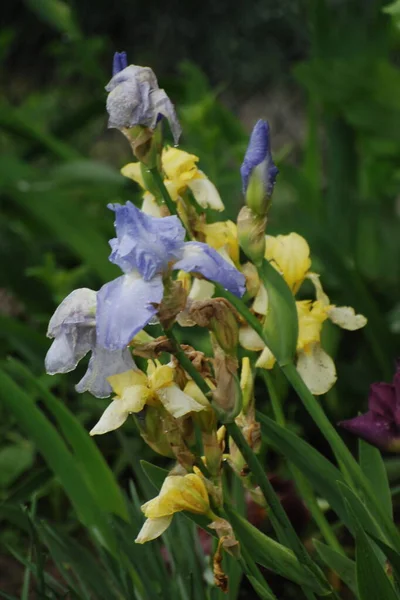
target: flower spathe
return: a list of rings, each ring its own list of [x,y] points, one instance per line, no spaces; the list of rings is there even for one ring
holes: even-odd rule
[[[266,193],[270,198],[272,194],[276,179],[279,171],[273,162],[270,145],[270,132],[268,122],[260,119],[253,128],[243,162],[240,170],[242,179],[243,193],[246,193],[249,184],[250,178],[254,170],[257,169]]]
[[[125,274],[113,281],[104,285],[97,294],[97,336],[99,344],[110,350],[120,349],[128,345],[130,341],[156,314],[164,292],[163,276],[167,276],[170,270],[181,270],[191,273],[197,273],[208,279],[217,282],[237,296],[244,295],[244,276],[217,253],[214,249],[203,243],[197,242],[184,242],[185,231],[179,219],[174,216],[159,218],[147,215],[128,202],[124,205],[108,205],[117,214],[115,222],[117,237],[110,241],[111,249],[110,261],[118,265]]]
[[[49,323],[47,336],[54,340],[46,355],[45,362],[46,372],[52,375],[58,373],[66,373],[74,370],[79,362],[88,352],[92,352],[87,371],[81,381],[77,384],[76,389],[80,393],[88,391],[97,397],[108,397],[111,392],[111,387],[107,380],[108,376],[135,368],[135,364],[128,348],[124,348],[111,351],[99,345],[96,338],[96,292],[87,288],[82,288],[73,291],[65,298],[56,310]]]
[[[266,236],[266,247],[265,256],[283,277],[294,295],[307,277],[313,284],[316,292],[316,301],[304,300],[295,302],[298,314],[299,332],[297,346],[297,368],[303,379],[313,394],[318,395],[326,393],[334,384],[337,378],[334,362],[321,346],[320,342],[323,323],[328,319],[342,328],[354,331],[366,325],[366,318],[362,315],[356,314],[352,307],[338,307],[330,303],[328,296],[323,291],[318,274],[309,272],[311,264],[309,247],[305,239],[296,233],[291,233],[287,235]],[[240,332],[240,341],[243,347],[255,351],[263,351],[255,364],[259,367],[269,369],[273,368],[275,359],[271,352],[256,333],[248,327],[244,327]],[[268,305],[268,298],[265,289],[261,284],[253,304],[253,310],[260,315],[267,315]]]
[[[397,360],[396,371],[392,383],[373,383],[370,387],[368,402],[368,412],[351,419],[340,422],[339,425],[351,433],[365,440],[371,444],[383,450],[395,452],[400,452],[400,360]]]
[[[173,105],[165,91],[159,88],[156,76],[151,68],[132,65],[126,66],[126,57],[121,57],[122,53],[114,57],[113,67],[116,71],[105,89],[109,92],[107,100],[107,110],[109,114],[109,127],[121,129],[128,128],[138,125],[144,126],[154,130],[161,117],[165,117],[169,122],[175,143],[178,143],[182,131]]]
[[[191,412],[198,412],[208,407],[208,402],[200,403],[180,389],[174,380],[174,368],[168,365],[163,365],[149,361],[147,375],[139,370],[131,370],[108,377],[108,381],[116,395],[111,403],[106,409],[98,422],[91,431],[89,435],[100,435],[116,429],[123,425],[130,414],[140,412],[147,403],[154,405],[161,404],[174,418],[179,418]]]
[[[214,185],[201,170],[197,168],[198,157],[176,148],[168,147],[163,149],[161,157],[162,161],[162,168],[165,174],[164,183],[173,201],[177,201],[179,197],[183,195],[189,189],[197,202],[202,208],[210,208],[219,211],[224,210],[224,206],[220,197],[218,191]],[[144,189],[146,189],[139,163],[129,163],[121,169],[122,175],[130,178],[136,182]],[[144,201],[142,209],[146,212],[157,210],[156,202],[153,195],[148,192],[144,196]],[[161,216],[158,208],[158,212],[157,216]]]
[[[147,518],[135,541],[137,543],[144,543],[155,539],[161,535],[167,528],[170,524],[175,513],[186,510],[195,514],[207,514],[210,509],[209,498],[202,476],[193,473],[193,474],[169,476],[165,479],[158,496],[144,504],[142,507],[142,511]]]

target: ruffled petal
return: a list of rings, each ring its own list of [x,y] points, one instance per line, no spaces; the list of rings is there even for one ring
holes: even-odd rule
[[[169,526],[172,520],[173,515],[163,517],[150,519],[146,519],[146,520],[139,533],[136,539],[135,538],[135,543],[143,544],[144,543],[155,539],[164,533],[164,532]]]
[[[174,269],[181,269],[187,272],[199,273],[209,280],[219,283],[226,289],[237,296],[241,297],[245,291],[245,278],[236,268],[232,266],[218,254],[218,252],[206,244],[198,242],[188,242],[183,245],[183,258],[174,264]]]
[[[204,209],[209,208],[219,211],[223,211],[225,207],[221,199],[218,191],[214,184],[209,179],[204,176],[190,180],[188,186],[192,192],[194,197],[199,205]]]
[[[101,435],[117,429],[123,425],[128,417],[129,413],[124,406],[124,403],[120,399],[116,399],[110,403],[110,404],[103,413],[100,419],[90,432],[90,436],[97,435]]]
[[[335,383],[337,378],[335,365],[332,359],[322,348],[319,343],[313,343],[307,352],[303,351],[298,351],[297,369],[303,380],[307,386],[314,395],[321,395],[326,393],[332,388]]]
[[[54,313],[48,325],[47,337],[54,338],[63,330],[70,330],[78,326],[83,326],[90,327],[95,325],[96,305],[96,292],[88,288],[80,288],[72,292],[63,300]]]
[[[121,349],[128,345],[134,336],[149,323],[152,317],[157,313],[157,308],[153,304],[157,305],[161,302],[163,295],[163,285],[161,276],[156,276],[147,282],[135,273],[131,273],[104,285],[97,294],[97,340],[98,344],[110,350]]]
[[[368,323],[366,317],[361,314],[356,314],[354,309],[352,307],[344,306],[342,307],[334,307],[328,310],[328,315],[329,319],[335,324],[344,329],[352,331],[359,329],[363,327]]]
[[[157,391],[157,395],[168,412],[175,418],[179,418],[191,412],[198,412],[205,409],[205,407],[190,396],[184,393],[175,383],[166,387],[161,388]]]
[[[75,388],[78,393],[89,392],[96,397],[103,398],[110,396],[112,389],[110,384],[106,378],[136,368],[130,350],[126,348],[113,351],[108,350],[97,345],[93,350],[86,373],[82,379]]]
[[[69,332],[63,331],[59,332],[49,349],[45,358],[45,364],[46,372],[51,375],[58,373],[66,373],[74,370],[79,362],[93,347],[95,338],[95,331],[94,327],[76,327]]]

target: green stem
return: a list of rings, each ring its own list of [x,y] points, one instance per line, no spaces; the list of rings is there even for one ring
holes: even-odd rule
[[[316,497],[312,488],[302,472],[289,461],[289,468],[299,492],[304,501],[321,533],[329,546],[341,554],[343,554],[343,550],[330,524],[318,504]],[[263,369],[259,369],[266,384],[271,402],[276,422],[283,427],[287,426],[282,404],[281,399],[278,393],[271,373]]]

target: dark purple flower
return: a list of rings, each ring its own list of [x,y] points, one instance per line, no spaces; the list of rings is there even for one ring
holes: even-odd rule
[[[128,66],[127,55],[125,51],[121,52],[115,52],[113,59],[112,74],[113,76],[123,70]]]
[[[352,419],[343,421],[339,423],[341,427],[383,450],[396,452],[400,452],[400,359],[397,360],[396,371],[392,383],[373,383],[370,387],[369,399],[368,404],[369,408],[368,412]]]
[[[270,145],[270,133],[268,121],[259,120],[254,127],[250,139],[242,165],[240,170],[242,179],[243,189],[243,193],[246,193],[250,177],[254,169],[260,165],[259,173],[263,181],[264,188],[269,198],[272,194],[277,174],[280,172],[273,162]]]

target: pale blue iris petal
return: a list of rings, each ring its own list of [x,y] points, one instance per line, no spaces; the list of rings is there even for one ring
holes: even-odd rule
[[[228,263],[217,251],[206,244],[198,242],[188,242],[184,244],[183,258],[175,263],[173,268],[193,273],[195,272],[200,273],[204,277],[210,280],[221,284],[224,288],[237,296],[241,297],[245,291],[245,277],[233,266]]]
[[[54,340],[45,357],[45,364],[46,372],[51,375],[58,373],[66,373],[74,370],[79,362],[92,348],[95,338],[95,327],[76,327],[72,329],[65,328],[60,331]]]
[[[185,234],[184,228],[176,216],[160,218],[147,215],[137,208],[130,201],[124,205],[116,204],[107,206],[116,212],[115,224],[117,237],[110,241],[112,252],[110,256],[110,261],[116,264],[126,273],[134,269],[138,270],[145,280],[150,280],[157,274],[163,272],[167,267],[169,262],[180,258]]]
[[[97,345],[93,350],[86,373],[82,379],[75,388],[78,393],[89,392],[96,397],[103,398],[110,396],[112,389],[107,380],[109,376],[115,375],[137,368],[132,358],[130,350],[126,348],[113,351],[107,350]]]
[[[121,349],[128,345],[132,338],[148,324],[152,317],[156,314],[157,310],[152,304],[159,304],[163,296],[163,286],[162,279],[159,275],[147,282],[135,273],[119,277],[115,280],[104,285],[97,294],[97,316],[96,320],[97,334],[97,343],[101,346],[110,350]]]
[[[70,293],[61,303],[56,310],[51,318],[48,326],[47,337],[54,338],[63,330],[63,332],[74,329],[80,326],[94,326],[95,322],[96,302],[96,292],[88,288],[80,288]]]

